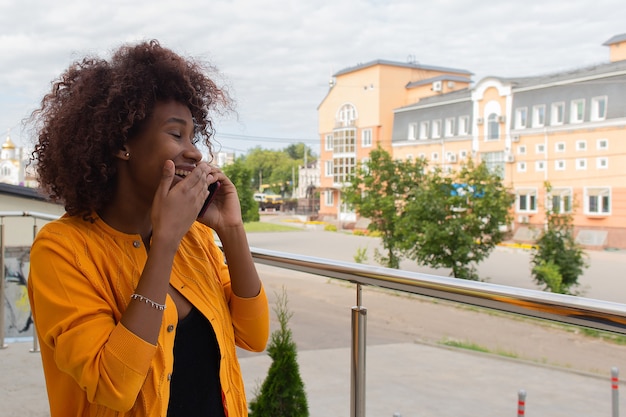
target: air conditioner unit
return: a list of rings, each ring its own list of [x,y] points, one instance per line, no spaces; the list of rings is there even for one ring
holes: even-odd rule
[[[512,154],[506,154],[505,159],[507,163],[513,163],[515,160],[515,156]]]
[[[477,118],[477,123],[478,125],[482,125],[484,123],[484,119],[481,117],[482,118]]]
[[[456,163],[457,161],[457,155],[453,153],[449,153],[447,156],[447,162],[452,163]]]
[[[442,90],[442,82],[440,81],[434,81],[432,85],[432,91],[439,92],[443,91]]]
[[[502,115],[498,116],[498,122],[501,123],[505,123],[506,119],[506,116]]]
[[[529,219],[530,220],[528,215],[519,215],[518,218],[518,223],[523,223],[525,224],[529,223]]]
[[[518,135],[512,135],[511,137],[511,141],[515,143],[519,142],[520,140],[520,136]]]

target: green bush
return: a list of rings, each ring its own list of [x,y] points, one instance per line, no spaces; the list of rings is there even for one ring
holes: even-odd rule
[[[282,294],[277,294],[277,299],[274,311],[281,327],[272,333],[270,345],[267,350],[272,362],[268,374],[254,400],[250,401],[250,417],[309,417],[308,404],[304,384],[300,376],[297,360],[297,350],[296,345],[292,338],[292,333],[288,326],[288,322],[292,315],[288,310],[286,292],[283,286]]]

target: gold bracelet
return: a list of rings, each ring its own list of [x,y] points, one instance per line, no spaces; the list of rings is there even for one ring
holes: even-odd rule
[[[148,298],[136,293],[134,293],[129,297],[132,299],[144,302],[154,308],[160,311],[161,311],[165,310],[166,306],[165,304],[159,304],[153,301]]]

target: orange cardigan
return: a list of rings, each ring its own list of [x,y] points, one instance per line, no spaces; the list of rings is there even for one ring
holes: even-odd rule
[[[173,301],[168,295],[157,346],[149,344],[120,324],[120,319],[138,282],[147,258],[147,253],[139,235],[129,235],[116,231],[98,218],[94,223],[67,215],[42,227],[32,247],[28,289],[33,316],[41,346],[42,359],[52,417],[97,416],[166,416],[169,399],[169,381],[173,365],[173,346],[177,322],[177,311]],[[221,352],[220,376],[228,417],[248,416],[246,398],[235,345],[251,351],[261,351],[265,348],[269,332],[268,302],[264,289],[254,298],[241,298],[232,293],[229,274],[222,252],[215,244],[212,229],[196,222],[183,239],[174,260],[170,282],[197,308],[209,319],[214,328]]]

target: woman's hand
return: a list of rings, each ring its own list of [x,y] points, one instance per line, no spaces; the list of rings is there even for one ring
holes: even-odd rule
[[[205,164],[199,164],[189,175],[172,186],[175,178],[175,166],[173,161],[169,160],[164,163],[162,179],[155,194],[152,210],[153,238],[163,236],[177,245],[196,219],[201,207],[208,195],[208,184],[211,179],[209,172],[209,166]]]
[[[211,169],[207,177],[208,184],[218,181],[222,184],[217,191],[215,196],[202,217],[197,219],[201,222],[207,225],[215,230],[219,233],[222,229],[235,226],[240,226],[243,222],[241,214],[241,208],[236,188],[230,179],[217,167],[206,164]]]

